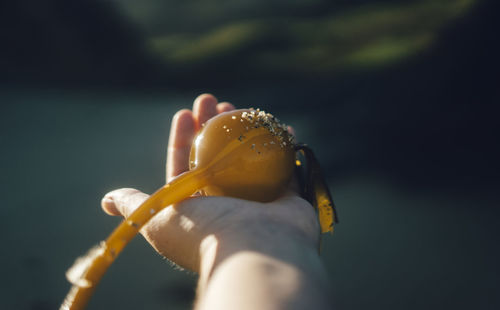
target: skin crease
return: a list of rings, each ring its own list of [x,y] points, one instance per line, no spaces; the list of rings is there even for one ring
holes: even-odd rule
[[[328,297],[330,290],[325,271],[318,254],[319,226],[316,213],[310,204],[297,194],[295,182],[291,182],[289,189],[278,199],[268,204],[227,197],[209,197],[195,196],[160,212],[141,229],[141,233],[156,251],[180,266],[200,273],[196,304],[196,309],[302,309],[306,307],[317,309],[330,309]],[[168,145],[166,173],[167,182],[189,169],[189,154],[193,138],[204,122],[219,113],[234,110],[234,106],[226,102],[218,103],[216,98],[208,93],[196,98],[192,111],[186,109],[178,111],[173,118]],[[124,188],[107,193],[101,202],[103,210],[110,215],[128,216],[150,196],[135,189]]]

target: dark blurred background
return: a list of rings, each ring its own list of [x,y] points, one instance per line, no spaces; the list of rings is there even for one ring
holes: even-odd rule
[[[240,107],[261,107],[296,128],[299,140],[311,144],[322,164],[336,202],[341,221],[334,236],[325,236],[322,255],[334,287],[332,295],[333,309],[499,309],[499,240],[499,178],[498,117],[499,89],[498,1],[472,0],[299,0],[295,1],[137,0],[21,0],[0,2],[0,170],[2,265],[0,309],[57,309],[70,286],[63,275],[74,259],[107,235],[120,220],[103,215],[99,205],[102,195],[113,188],[134,187],[150,193],[164,183],[164,157],[170,120],[177,109],[189,107],[198,93],[209,92]],[[173,269],[138,236],[111,268],[92,299],[89,309],[190,309],[197,276]]]

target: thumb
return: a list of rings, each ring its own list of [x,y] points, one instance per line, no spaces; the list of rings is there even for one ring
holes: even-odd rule
[[[130,188],[124,188],[108,192],[103,198],[101,202],[101,207],[107,214],[116,216],[121,215],[126,218],[134,212],[134,211],[150,196],[138,190]]]

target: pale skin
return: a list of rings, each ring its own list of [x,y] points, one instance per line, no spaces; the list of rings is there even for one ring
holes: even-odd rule
[[[318,250],[320,229],[315,211],[311,205],[297,194],[292,181],[289,190],[274,202],[261,203],[226,197],[210,197],[196,196],[163,210],[141,229],[141,233],[156,251],[180,266],[199,273],[198,288],[194,309],[330,309],[329,295],[330,289],[325,269],[319,257]],[[218,103],[216,98],[209,94],[204,94],[195,99],[192,111],[187,109],[178,111],[172,121],[168,145],[166,175],[167,182],[189,169],[189,153],[194,135],[208,119],[220,113],[233,110],[234,106],[227,102]],[[149,195],[134,189],[124,188],[107,193],[102,200],[102,209],[110,215],[129,216]]]

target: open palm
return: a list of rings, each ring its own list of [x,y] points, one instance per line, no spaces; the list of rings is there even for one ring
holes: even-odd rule
[[[319,237],[319,225],[314,210],[309,203],[296,194],[291,183],[289,190],[281,198],[269,203],[262,203],[227,197],[194,196],[180,203],[162,210],[141,229],[141,233],[158,252],[180,266],[198,272],[200,267],[200,253],[207,244],[216,243],[220,245],[221,241],[241,244],[242,250],[248,245],[262,242],[263,230],[268,235],[291,232],[297,233],[313,244],[317,244]],[[189,169],[189,153],[194,136],[203,123],[219,113],[235,110],[230,103],[218,103],[213,95],[203,94],[195,100],[192,111],[186,109],[178,111],[173,118],[168,147],[166,176],[167,182]],[[102,201],[102,206],[105,212],[111,215],[119,215],[127,217],[150,196],[135,189],[126,188],[113,191],[105,195]],[[221,255],[215,259],[224,259]]]

